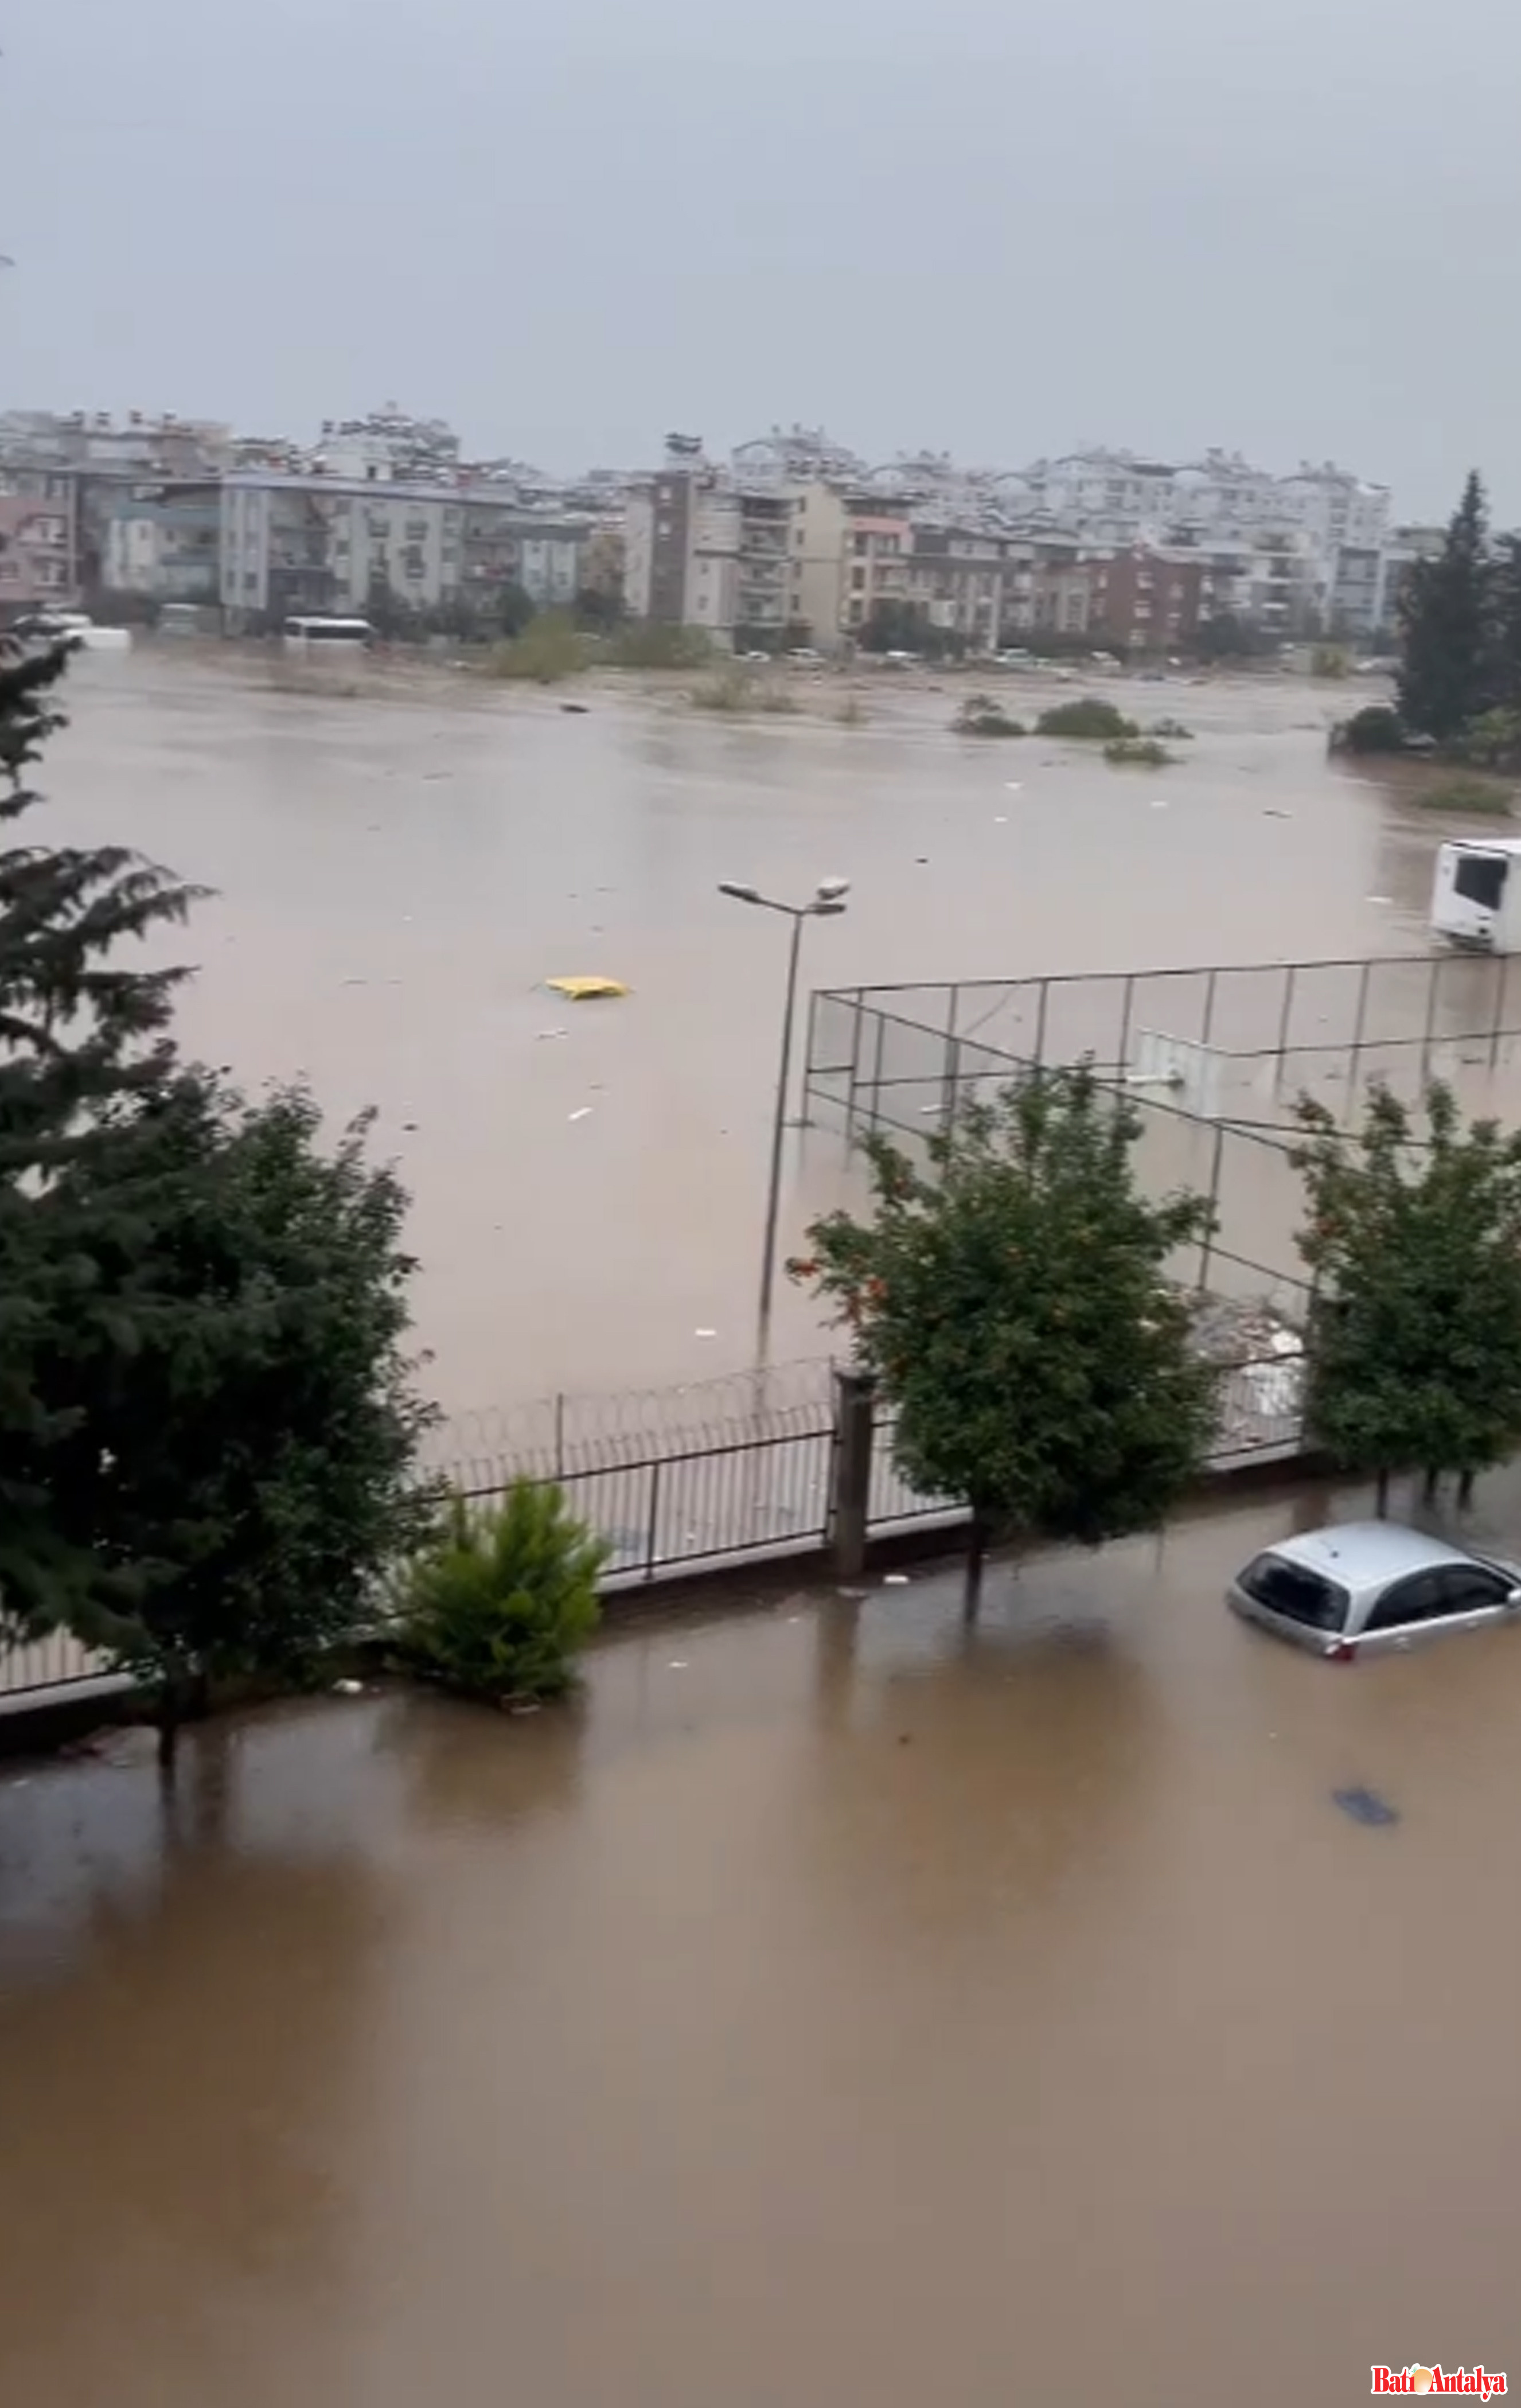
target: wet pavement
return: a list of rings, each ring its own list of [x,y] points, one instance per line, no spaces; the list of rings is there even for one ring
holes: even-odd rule
[[[172,1807],[135,1739],[109,1741],[105,1759],[0,1772],[0,2396],[38,2408],[409,2407],[427,2397],[563,2408],[774,2408],[777,2401],[1233,2403],[1356,2398],[1372,2361],[1511,2364],[1518,2353],[1511,2206],[1518,2148],[1516,1838],[1521,1820],[1521,1628],[1341,1669],[1272,1643],[1223,1611],[1223,1582],[1264,1540],[1327,1511],[1313,1493],[1240,1503],[1150,1541],[993,1574],[981,1627],[965,1629],[954,1571],[872,1586],[864,1601],[776,1593],[761,1610],[632,1627],[597,1649],[579,1707],[520,1721],[405,1693],[311,1701],[239,1717],[194,1735]],[[1521,1539],[1521,1485],[1487,1484],[1473,1526],[1494,1543]],[[1387,1802],[1398,1821],[1360,1824],[1334,1798],[1359,1789]]]
[[[371,1104],[414,1192],[419,1340],[436,1354],[428,1379],[450,1410],[726,1373],[750,1360],[785,949],[782,924],[717,896],[725,877],[803,898],[822,874],[854,880],[849,913],[808,930],[804,986],[1422,950],[1436,829],[1376,776],[1326,760],[1325,727],[1368,693],[1300,682],[1126,684],[1115,690],[1140,716],[1180,715],[1198,734],[1173,770],[1116,771],[1076,746],[976,743],[947,729],[965,687],[862,679],[866,725],[838,724],[842,687],[830,678],[793,681],[806,707],[795,717],[733,723],[695,711],[677,691],[584,689],[585,716],[564,713],[557,693],[506,691],[443,671],[286,676],[265,656],[161,648],[80,657],[47,778],[59,834],[130,842],[220,892],[170,947],[203,967],[179,1015],[185,1039],[251,1086],[304,1069],[337,1115]],[[841,1184],[840,1140],[819,1130],[788,1161],[782,1248]],[[774,1359],[825,1350],[809,1302],[782,1287]],[[540,983],[563,973],[611,974],[635,989],[627,1002],[567,1005]],[[1075,689],[1011,679],[1026,713]]]

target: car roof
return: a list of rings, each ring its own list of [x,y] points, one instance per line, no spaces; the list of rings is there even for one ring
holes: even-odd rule
[[[1298,1563],[1354,1591],[1379,1586],[1422,1570],[1474,1561],[1473,1557],[1442,1541],[1393,1522],[1372,1521],[1328,1526],[1277,1541],[1268,1552]]]

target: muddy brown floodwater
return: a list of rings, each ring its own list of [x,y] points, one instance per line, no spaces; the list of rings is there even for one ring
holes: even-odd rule
[[[862,1605],[800,1594],[752,1616],[637,1628],[598,1650],[581,1707],[521,1722],[400,1693],[266,1711],[194,1735],[173,1807],[130,1740],[89,1763],[6,1769],[0,1790],[0,2397],[36,2408],[411,2408],[427,2400],[554,2408],[773,2408],[784,2401],[972,2408],[1016,2399],[1241,2408],[1357,2398],[1373,2362],[1508,2366],[1521,2355],[1513,2208],[1521,2129],[1516,1830],[1521,1827],[1521,1629],[1342,1670],[1279,1647],[1225,1613],[1221,1584],[1248,1554],[1327,1500],[1243,1505],[1165,1540],[996,1575],[980,1629],[963,1629],[954,1577],[876,1589]],[[1347,1785],[1375,1790],[1399,1820],[1366,1828],[1332,1802]],[[1521,1498],[1503,1483],[1480,1498],[1482,1529],[1514,1532]]]
[[[456,676],[334,672],[331,684],[283,691],[265,662],[163,649],[80,658],[71,675],[73,727],[53,748],[46,772],[59,830],[132,843],[218,891],[174,949],[202,966],[179,1018],[186,1040],[252,1085],[303,1069],[337,1114],[372,1103],[415,1197],[419,1335],[434,1351],[433,1389],[451,1409],[727,1372],[750,1359],[785,944],[782,924],[719,898],[717,880],[740,879],[803,898],[825,874],[854,881],[849,914],[808,930],[805,986],[1423,950],[1434,833],[1369,778],[1327,763],[1324,733],[1350,689],[1291,683],[1124,686],[1140,715],[1178,714],[1198,732],[1177,768],[1116,772],[1079,746],[959,740],[946,731],[959,694],[868,684],[865,726],[840,726],[835,681],[798,681],[809,705],[797,717],[735,723],[696,712],[679,696],[589,690],[586,713]],[[840,1140],[821,1131],[789,1160],[783,1242],[839,1186]],[[541,989],[548,976],[610,974],[634,987],[626,1003],[568,1006]],[[809,1304],[784,1288],[773,1344],[777,1359],[824,1351]],[[1020,710],[1072,693],[1017,682]]]

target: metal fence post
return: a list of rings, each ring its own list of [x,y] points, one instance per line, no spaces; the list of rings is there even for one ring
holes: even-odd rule
[[[843,1580],[858,1579],[865,1566],[874,1442],[875,1374],[857,1365],[836,1369],[836,1418],[830,1522],[831,1544],[836,1575]]]
[[[644,1571],[644,1579],[653,1578],[658,1557],[658,1519],[662,1464],[658,1457],[652,1462],[650,1494]]]
[[[1135,973],[1129,973],[1125,976],[1116,1069],[1122,1076],[1128,1068],[1128,1054],[1134,997]]]
[[[942,1122],[945,1132],[949,1134],[953,1125],[955,1111],[960,1050],[955,1032],[958,1015],[959,987],[954,983],[949,990],[943,1081]]]
[[[1282,1085],[1296,987],[1297,965],[1286,966],[1276,1050],[1275,1077],[1275,1090]]]
[[[1435,1027],[1440,981],[1442,961],[1439,956],[1431,962],[1427,1014],[1421,1052],[1421,1084],[1424,1091],[1429,1081],[1429,1060],[1431,1041]]]
[[[1498,1066],[1499,1041],[1503,1027],[1509,956],[1499,954],[1491,957],[1497,973],[1495,984],[1495,1002],[1490,1037],[1488,1068],[1492,1074]]]
[[[1202,1238],[1197,1284],[1198,1292],[1202,1293],[1207,1289],[1215,1226],[1218,1219],[1218,1204],[1226,1128],[1224,1123],[1216,1123],[1209,1193],[1210,1221]]]
[[[557,1392],[554,1400],[554,1450],[556,1481],[562,1481],[565,1475],[565,1412],[566,1399],[563,1392]]]
[[[1365,961],[1362,966],[1349,1065],[1349,1078],[1347,1110],[1350,1116],[1356,1097],[1370,973],[1372,966],[1371,961]]]
[[[1212,968],[1208,971],[1204,1004],[1201,1033],[1198,1040],[1201,1048],[1208,1048],[1212,1039],[1219,972],[1217,968]]]
[[[881,1110],[882,1072],[885,1033],[885,1014],[878,1008],[873,1008],[876,1024],[876,1039],[868,1125],[874,1132],[878,1125]]]
[[[853,1138],[858,1090],[859,1064],[863,1010],[863,990],[856,989],[853,1008],[852,1037],[845,1114],[845,1135],[848,1143]]]

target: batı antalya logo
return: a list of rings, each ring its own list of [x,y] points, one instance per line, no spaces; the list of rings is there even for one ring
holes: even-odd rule
[[[1444,2372],[1441,2366],[1412,2363],[1397,2371],[1385,2364],[1371,2367],[1371,2393],[1388,2395],[1431,2395],[1462,2394],[1486,2401],[1508,2392],[1505,2373],[1488,2372],[1481,2365]]]

